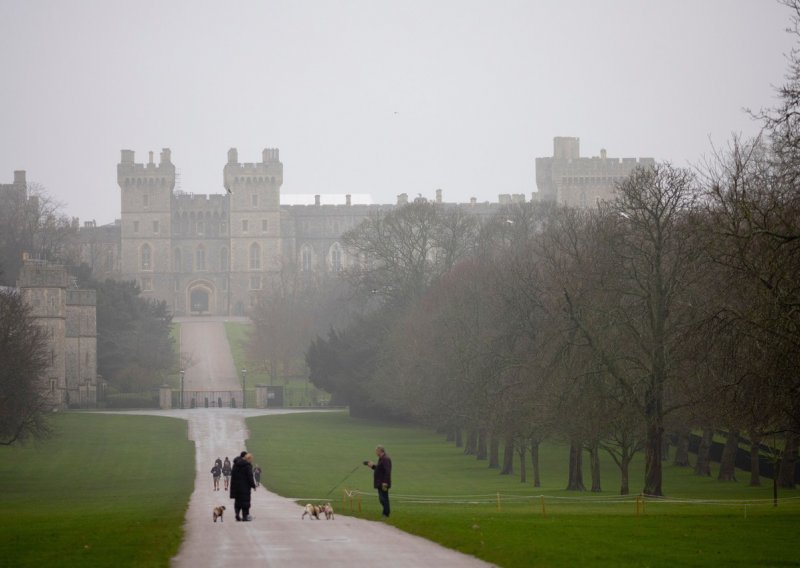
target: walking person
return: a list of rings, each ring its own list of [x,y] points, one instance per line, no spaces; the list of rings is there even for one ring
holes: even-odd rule
[[[374,487],[378,492],[379,501],[382,507],[382,516],[386,518],[390,517],[389,489],[391,488],[391,478],[392,462],[382,445],[378,445],[374,451],[378,459],[377,463],[367,460],[363,464],[373,469],[373,483]]]
[[[237,521],[251,521],[250,511],[251,503],[251,491],[256,489],[253,473],[252,460],[252,455],[244,451],[234,461],[232,469],[230,487],[230,498],[234,499],[234,503],[235,517]]]
[[[212,466],[211,473],[213,477],[213,485],[214,491],[219,491],[219,483],[221,474],[222,472],[221,463],[219,460]]]
[[[256,487],[260,486],[260,485],[262,470],[259,465],[256,465],[253,471]]]
[[[222,465],[222,474],[224,478],[224,489],[227,491],[229,488],[230,479],[232,471],[231,463],[227,455],[224,462]]]

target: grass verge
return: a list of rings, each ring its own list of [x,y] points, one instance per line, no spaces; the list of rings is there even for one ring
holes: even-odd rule
[[[5,566],[166,566],[177,551],[183,535],[183,521],[195,478],[194,446],[188,439],[186,421],[156,417],[66,413],[52,418],[56,436],[44,442],[18,447],[0,447],[0,535],[0,557]]]
[[[353,419],[343,413],[312,413],[247,419],[251,435],[248,446],[264,470],[263,481],[274,492],[300,500],[329,499],[338,512],[378,520],[380,512],[369,469],[357,466],[365,459],[374,459],[373,447],[382,442],[394,461],[391,525],[504,567],[551,566],[706,566],[712,564],[743,565],[800,565],[800,556],[794,547],[800,526],[800,491],[783,491],[780,497],[789,498],[776,509],[769,506],[770,482],[759,488],[747,487],[748,474],[739,474],[739,483],[723,483],[694,476],[688,468],[664,467],[665,491],[670,497],[691,500],[687,503],[648,502],[638,516],[633,498],[623,503],[616,502],[620,476],[608,457],[602,456],[605,492],[600,494],[565,492],[568,447],[544,444],[541,449],[542,487],[534,488],[531,483],[519,483],[519,462],[515,463],[516,475],[503,476],[444,441],[444,437],[416,427]],[[357,500],[343,499],[343,487],[363,493],[360,513]],[[640,460],[631,468],[632,488],[644,477]],[[544,514],[540,496],[544,496]]]

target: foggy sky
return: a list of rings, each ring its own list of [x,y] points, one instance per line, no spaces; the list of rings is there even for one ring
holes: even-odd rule
[[[580,136],[582,156],[597,155],[605,147],[610,157],[646,156],[687,166],[710,152],[710,139],[722,146],[733,131],[752,135],[759,127],[741,109],[774,105],[774,86],[782,82],[793,37],[786,33],[790,11],[772,0],[643,0],[413,1],[258,1],[240,2],[162,1],[74,1],[0,0],[0,183],[11,183],[14,169],[27,169],[28,180],[43,184],[75,216],[104,223],[119,217],[119,190],[115,178],[120,149],[135,149],[137,163],[147,161],[147,151],[170,147],[185,192],[220,193],[227,148],[238,147],[240,162],[260,161],[262,148],[279,146],[284,167],[283,194],[370,193],[374,203],[393,203],[400,192],[433,197],[436,188],[443,189],[445,201],[496,200],[499,193],[530,193],[535,190],[534,157],[551,155],[553,136]]]

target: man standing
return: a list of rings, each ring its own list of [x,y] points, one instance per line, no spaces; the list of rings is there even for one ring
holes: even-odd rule
[[[251,489],[255,491],[256,487],[253,477],[252,455],[243,451],[240,457],[236,458],[233,463],[230,486],[230,498],[234,499],[235,517],[236,521],[251,521],[250,511],[251,501]]]
[[[382,516],[388,518],[390,515],[389,490],[391,487],[391,478],[392,462],[382,445],[377,445],[375,451],[378,460],[376,464],[369,460],[364,462],[365,465],[373,469],[373,477],[374,487],[378,492],[379,501],[382,506]]]

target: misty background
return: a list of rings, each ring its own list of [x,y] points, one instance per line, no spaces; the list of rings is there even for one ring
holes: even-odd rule
[[[0,1],[0,182],[11,183],[14,169],[27,169],[29,182],[40,182],[70,215],[105,223],[120,216],[116,168],[121,148],[137,150],[137,161],[146,161],[146,151],[171,147],[182,191],[220,194],[227,148],[238,147],[241,162],[259,162],[263,147],[279,147],[286,171],[282,194],[370,193],[374,203],[393,203],[400,192],[429,196],[442,187],[445,201],[496,200],[498,194],[535,192],[534,157],[552,155],[553,136],[580,136],[582,155],[596,155],[605,147],[610,157],[648,156],[682,165],[698,163],[714,142],[724,146],[732,130],[752,135],[761,126],[742,111],[774,105],[774,85],[781,84],[793,38],[784,32],[790,11],[772,0],[584,1],[429,2],[319,1],[219,2]]]

